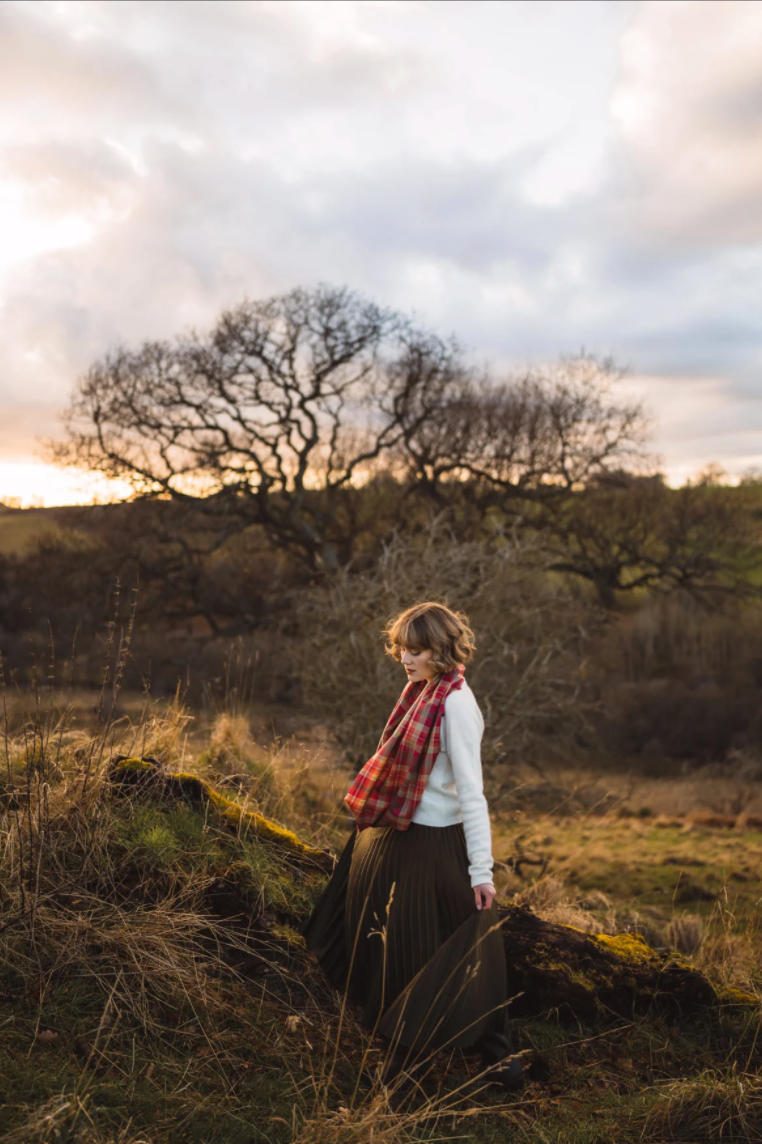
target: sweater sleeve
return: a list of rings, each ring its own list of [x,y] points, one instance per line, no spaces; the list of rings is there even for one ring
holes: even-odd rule
[[[491,834],[488,807],[484,794],[480,750],[483,727],[482,716],[472,692],[465,688],[450,692],[445,701],[445,730],[447,751],[451,764],[462,816],[469,862],[469,874],[472,887],[492,882],[493,859],[491,849]]]

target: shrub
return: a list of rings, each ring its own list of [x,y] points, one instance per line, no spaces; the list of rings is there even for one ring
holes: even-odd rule
[[[361,573],[340,572],[326,584],[305,594],[295,603],[297,629],[289,644],[289,655],[305,706],[324,719],[355,763],[370,755],[404,682],[398,663],[385,656],[382,632],[389,618],[410,604],[426,599],[439,600],[467,613],[477,636],[477,654],[467,674],[486,719],[484,752],[487,762],[526,760],[548,750],[574,751],[589,733],[582,663],[584,649],[601,616],[584,590],[542,570],[543,553],[538,546],[499,532],[487,539],[463,544],[452,538],[443,526],[436,525],[413,541],[394,537],[375,566]]]
[[[756,748],[762,741],[760,642],[762,635],[762,611],[754,603],[731,601],[711,611],[685,593],[649,598],[634,612],[622,616],[606,630],[594,648],[592,674],[599,689],[602,734],[609,748],[618,754],[640,755],[654,773],[669,770],[669,760],[703,763],[721,760],[739,748]]]

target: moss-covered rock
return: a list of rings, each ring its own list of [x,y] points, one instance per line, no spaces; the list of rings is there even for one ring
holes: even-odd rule
[[[192,805],[207,804],[214,808],[235,831],[250,830],[262,841],[273,845],[295,857],[302,863],[330,873],[334,865],[334,857],[328,852],[312,847],[303,841],[293,832],[255,811],[246,810],[233,800],[222,794],[201,777],[185,772],[170,772],[163,769],[155,759],[118,756],[112,762],[110,777],[113,786],[150,793],[154,797],[183,800]]]
[[[640,934],[591,935],[575,928],[542,920],[526,907],[501,907],[500,914],[508,964],[510,993],[516,997],[510,1010],[517,1014],[535,1014],[555,1010],[563,1018],[588,1019],[613,1015],[627,1018],[651,1010],[673,1018],[696,1010],[722,1006],[759,1007],[758,998],[741,990],[717,987],[687,961],[674,954],[651,949]]]

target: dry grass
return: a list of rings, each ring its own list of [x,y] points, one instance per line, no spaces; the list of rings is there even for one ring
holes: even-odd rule
[[[115,1133],[102,1131],[90,1116],[87,1100],[73,1093],[73,1095],[53,1097],[38,1107],[11,1131],[0,1138],[3,1144],[68,1144],[75,1140],[80,1144],[154,1144],[149,1138],[141,1133],[135,1133],[129,1126]]]
[[[572,926],[589,933],[604,933],[604,925],[591,910],[584,908],[581,904],[570,899],[568,888],[562,880],[551,875],[542,877],[513,896],[514,904],[527,906],[540,917],[556,924]]]
[[[751,914],[740,910],[725,888],[714,905],[706,924],[705,938],[696,953],[697,964],[726,986],[744,989],[762,995],[762,915],[758,909]]]
[[[413,1144],[422,1140],[433,1142],[439,1140],[466,1139],[470,1137],[469,1124],[485,1114],[481,1107],[463,1107],[473,1102],[478,1086],[471,1085],[467,1096],[458,1092],[439,1097],[424,1094],[417,1108],[400,1108],[400,1098],[394,1089],[378,1088],[354,1107],[342,1104],[337,1108],[319,1107],[297,1125],[292,1144]],[[492,1105],[490,1114],[499,1116],[506,1132],[528,1123],[528,1118],[521,1111],[509,1106],[503,1107]]]
[[[663,1144],[668,1141],[701,1144],[718,1141],[724,1144],[750,1144],[762,1140],[762,1079],[757,1075],[732,1072],[725,1076],[708,1070],[689,1080],[678,1080],[662,1087],[655,1104],[646,1118],[641,1137],[644,1144]]]
[[[455,1054],[451,1062],[436,1059],[418,1088],[383,1090],[370,1081],[383,1053],[315,972],[296,931],[322,883],[319,876],[263,838],[256,837],[208,803],[160,802],[138,789],[117,792],[108,769],[112,754],[154,754],[169,768],[186,767],[222,784],[239,807],[276,815],[322,846],[330,829],[330,797],[312,814],[329,776],[302,743],[258,742],[240,709],[215,712],[206,743],[179,698],[162,713],[146,702],[135,719],[109,720],[107,712],[95,733],[73,730],[64,715],[40,703],[36,715],[3,736],[4,778],[0,784],[0,1067],[0,1140],[12,1144],[265,1144],[400,1144],[462,1136],[486,1144],[589,1144],[609,1137],[635,1141],[644,1100],[652,1105],[648,1141],[670,1099],[674,1121],[679,1078],[725,1077],[729,1060],[744,1074],[759,1060],[755,1031],[736,1025],[679,1028],[673,1037],[657,1024],[569,1033],[553,1020],[527,1022],[517,1029],[518,1047],[529,1051],[538,1075],[525,1098],[507,1105],[495,1094],[481,1092],[475,1062]],[[519,899],[543,916],[593,932],[617,932],[656,922],[635,904],[621,870],[657,847],[652,869],[681,873],[663,862],[665,846],[678,849],[682,860],[708,845],[748,844],[748,835],[630,820],[538,819],[526,836],[525,853],[548,852],[550,869],[534,881],[531,867],[513,881]],[[759,984],[759,946],[748,909],[734,910],[729,896],[699,915],[674,906],[669,896],[660,923],[662,936],[686,948],[690,926],[704,929],[696,960],[727,985]],[[752,1141],[744,1111],[733,1115],[737,1140]],[[704,1102],[701,1114],[732,1099],[733,1088]],[[599,872],[604,885],[571,875]],[[613,839],[634,849],[614,852]],[[685,1124],[690,1101],[681,1097]]]
[[[496,852],[503,858],[499,886],[507,899],[529,907],[543,919],[592,933],[639,933],[655,949],[670,950],[689,958],[721,988],[731,1004],[740,992],[762,997],[762,904],[759,899],[759,879],[762,866],[762,837],[745,820],[739,825],[679,816],[618,817],[612,816],[522,816],[512,837],[504,818],[495,829]],[[545,873],[533,878],[534,866],[520,866],[521,877],[517,876],[514,866],[529,854]]]
[[[697,955],[705,939],[706,929],[704,920],[696,915],[685,914],[674,917],[667,927],[665,936],[668,945],[679,952],[692,956]]]
[[[0,1135],[4,1143],[125,1144],[225,1140],[225,1144],[356,1139],[396,1142],[431,1137],[437,1126],[481,1113],[472,1083],[468,1098],[433,1079],[412,1109],[395,1106],[395,1092],[358,1084],[380,1061],[380,1048],[341,1011],[340,1001],[318,976],[296,932],[324,878],[296,852],[247,829],[248,810],[277,811],[308,826],[297,786],[300,768],[281,764],[290,751],[280,743],[258,747],[240,713],[218,713],[207,746],[194,763],[204,775],[226,778],[233,805],[220,798],[190,804],[113,783],[112,756],[147,751],[171,767],[194,765],[188,714],[178,700],[161,715],[149,708],[136,723],[105,719],[94,734],[73,733],[64,715],[40,704],[32,719],[3,736],[4,774],[0,794],[0,1005],[10,1004],[0,1054]],[[316,1062],[315,1043],[325,1048]]]
[[[0,502],[0,554],[17,554],[22,555],[33,550],[40,541],[49,538],[63,539],[78,535],[62,526],[55,509],[51,510],[41,509],[22,510],[18,507],[7,506]]]
[[[222,1093],[230,1091],[229,1057],[215,1040],[215,1027],[226,1027],[230,1044],[274,1039],[270,1027],[281,1027],[298,993],[302,1005],[311,1003],[300,972],[306,956],[276,905],[302,910],[321,884],[320,874],[300,871],[295,855],[282,856],[277,846],[249,835],[243,813],[236,823],[210,806],[156,805],[139,792],[117,791],[110,782],[111,754],[143,748],[175,763],[189,761],[185,729],[190,718],[178,702],[160,719],[151,713],[137,725],[105,721],[95,735],[71,734],[64,716],[40,706],[35,718],[4,738],[5,779],[0,790],[0,998],[24,1000],[5,1022],[7,1055],[3,1067],[24,1077],[13,1092],[0,1123],[15,1120],[11,1140],[138,1140],[125,1122],[96,1129],[89,1121],[84,1097],[113,1072],[135,1093],[158,1065],[164,1075],[175,1074],[184,1028],[199,1059],[185,1064],[195,1085],[208,1088],[210,1068],[217,1075]],[[32,1064],[44,1052],[63,1085],[40,1102],[34,1075],[22,1065],[26,1053]],[[248,918],[218,916],[214,894],[251,902]],[[230,995],[230,986],[241,980],[238,966],[263,970],[265,986]],[[187,1083],[176,1085],[176,1105],[183,1106]],[[322,1006],[330,1020],[332,1006],[323,989]]]

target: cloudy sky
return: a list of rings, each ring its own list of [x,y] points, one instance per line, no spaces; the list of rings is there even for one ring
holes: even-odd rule
[[[511,367],[585,349],[613,356],[631,372],[627,386],[643,395],[655,419],[655,447],[674,481],[714,460],[734,475],[762,463],[762,3],[755,0],[306,0],[85,0],[6,0],[0,6],[0,495],[61,501],[87,490],[79,478],[62,478],[34,458],[39,437],[56,433],[58,415],[79,372],[110,346],[205,325],[226,304],[320,281],[348,285],[458,337],[475,357]]]

